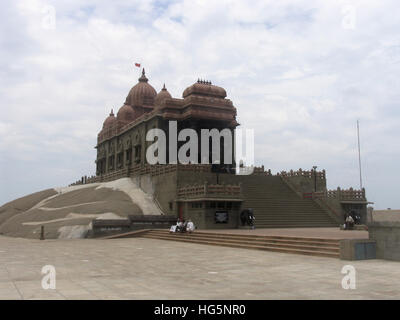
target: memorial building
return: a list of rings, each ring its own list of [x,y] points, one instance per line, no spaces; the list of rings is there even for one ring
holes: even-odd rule
[[[160,129],[167,134],[167,141],[177,138],[171,130],[171,122],[176,125],[177,132],[187,128],[193,129],[201,137],[201,129],[216,129],[220,131],[227,129],[233,133],[239,125],[236,119],[236,109],[224,88],[214,85],[209,81],[198,80],[183,91],[182,98],[172,97],[165,86],[158,92],[151,86],[143,68],[142,74],[137,83],[130,90],[123,104],[116,112],[112,110],[104,122],[97,138],[96,176],[82,178],[81,183],[108,181],[128,177],[135,180],[145,192],[149,194],[160,208],[164,215],[191,219],[200,228],[235,228],[240,227],[239,215],[242,209],[250,208],[254,211],[256,227],[324,227],[339,226],[345,214],[351,211],[358,213],[365,222],[367,201],[364,190],[343,189],[328,190],[326,186],[326,172],[313,169],[273,173],[262,166],[253,168],[253,173],[249,175],[238,175],[235,171],[235,160],[233,156],[233,163],[226,163],[224,156],[225,138],[221,139],[219,163],[212,163],[212,152],[209,153],[209,163],[205,164],[199,151],[197,160],[182,164],[175,156],[171,159],[171,154],[176,154],[167,142],[166,163],[160,164],[150,164],[146,158],[146,151],[153,141],[147,141],[146,136],[150,129]],[[177,141],[178,150],[186,141]],[[201,140],[198,145],[200,151]]]

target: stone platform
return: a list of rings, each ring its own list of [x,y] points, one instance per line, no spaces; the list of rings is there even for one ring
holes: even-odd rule
[[[251,230],[252,229],[226,229],[204,230],[196,230],[196,232],[218,233],[251,235],[268,236],[304,237],[309,238],[332,239],[340,240],[343,239],[368,239],[368,231],[358,230],[340,230],[337,226],[337,228],[326,227],[328,228],[263,228]]]
[[[369,242],[368,237],[368,232],[355,230],[349,231],[340,230],[339,228],[279,228],[250,229],[242,228],[240,229],[201,229],[191,233],[172,233],[167,229],[146,229],[107,236],[103,239],[111,239],[139,237],[162,240],[179,241],[190,243],[231,247],[243,249],[252,249],[285,253],[292,254],[299,254],[355,260],[375,258],[375,254],[370,254],[366,255],[364,252],[354,251],[355,241],[362,243]]]
[[[0,235],[0,299],[346,299],[400,299],[400,285],[398,281],[399,263],[381,260],[345,261],[337,259],[215,246],[140,238],[134,238],[107,240],[83,239],[71,240],[36,240],[4,237]],[[50,264],[56,268],[56,289],[43,290],[41,286],[42,277],[41,270],[43,266]],[[344,290],[341,284],[344,276],[341,272],[343,267],[350,264],[356,268],[356,290]],[[176,285],[183,282],[183,286]]]

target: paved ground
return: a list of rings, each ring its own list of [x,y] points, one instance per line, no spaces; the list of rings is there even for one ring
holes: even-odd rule
[[[250,229],[220,229],[214,230],[210,229],[206,230],[199,230],[196,232],[203,232],[224,233],[235,234],[256,235],[277,236],[300,237],[316,238],[333,239],[369,239],[368,231],[348,230],[341,230],[338,228],[261,228],[252,230]]]
[[[107,240],[36,240],[12,238],[0,236],[0,299],[252,299],[400,299],[400,263],[380,260],[349,262],[336,259],[259,251],[139,238]],[[342,277],[341,270],[345,264],[353,264],[357,272],[355,290],[344,290],[341,286]],[[56,269],[56,289],[43,290],[41,286],[41,270],[44,265],[54,265]]]

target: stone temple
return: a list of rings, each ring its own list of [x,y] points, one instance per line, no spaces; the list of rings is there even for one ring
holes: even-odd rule
[[[116,238],[137,237],[181,241],[203,244],[340,258],[345,260],[384,259],[400,261],[399,242],[399,220],[395,210],[374,213],[366,198],[365,190],[341,189],[328,190],[325,170],[317,171],[315,166],[308,170],[299,169],[274,173],[262,166],[258,167],[251,166],[232,149],[227,146],[230,138],[236,148],[238,137],[232,134],[240,129],[236,116],[236,109],[224,88],[214,85],[209,81],[199,80],[182,91],[182,98],[173,98],[165,86],[158,92],[150,85],[144,70],[115,115],[113,111],[105,120],[97,138],[96,175],[84,177],[68,186],[46,189],[14,200],[0,206],[0,235],[36,239],[97,238]],[[197,228],[193,233],[169,233],[170,226],[176,223],[177,219],[192,220]],[[251,208],[255,217],[255,229],[242,225],[241,212]],[[349,212],[358,219],[355,230],[339,230]],[[203,132],[218,132],[218,137],[202,136]],[[153,148],[160,140],[165,149]],[[239,173],[249,167],[253,169],[243,175]],[[192,136],[196,136],[197,144],[191,144]],[[163,134],[151,136],[156,131]]]
[[[96,176],[84,177],[74,184],[84,184],[96,182],[105,182],[127,177],[131,178],[145,193],[149,195],[165,217],[191,219],[199,229],[239,228],[239,213],[246,208],[253,208],[256,227],[333,227],[343,223],[344,214],[354,211],[361,217],[361,222],[365,223],[367,202],[364,190],[343,189],[327,190],[325,171],[307,170],[282,171],[274,174],[263,166],[255,168],[251,175],[236,175],[231,165],[224,165],[223,161],[218,165],[195,163],[171,163],[167,153],[167,164],[149,164],[146,159],[146,150],[153,142],[145,140],[148,130],[157,128],[165,131],[169,139],[177,139],[169,135],[169,121],[176,121],[178,131],[185,128],[192,128],[200,135],[200,129],[228,129],[232,131],[239,125],[236,119],[236,109],[231,100],[227,99],[226,90],[207,81],[199,80],[184,90],[181,98],[173,98],[165,86],[158,93],[150,84],[143,68],[141,76],[129,92],[124,103],[115,115],[112,111],[105,120],[97,139]],[[185,142],[179,141],[178,147]]]

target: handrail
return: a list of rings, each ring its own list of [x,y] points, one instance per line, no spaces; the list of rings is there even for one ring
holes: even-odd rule
[[[156,205],[160,211],[162,215],[165,215],[164,211],[163,211],[161,206],[157,198],[158,197],[153,196],[153,199]]]

